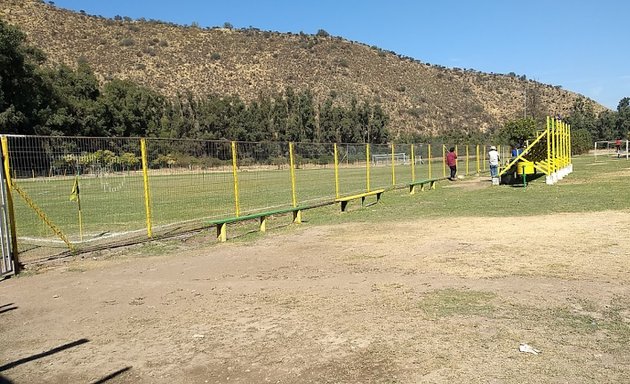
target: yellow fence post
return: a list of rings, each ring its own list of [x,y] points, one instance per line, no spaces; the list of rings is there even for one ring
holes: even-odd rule
[[[572,162],[571,145],[571,128],[570,124],[567,124],[567,136],[568,144],[567,142],[568,160],[568,166],[571,167]],[[570,168],[570,173],[571,171],[572,173],[572,168]]]
[[[484,160],[482,167],[483,167],[483,170],[485,173],[486,169],[486,161]],[[486,147],[484,144],[483,149],[483,154],[485,158],[486,155]]]
[[[480,151],[479,144],[477,144],[476,147],[476,175],[479,175],[480,173]]]
[[[561,170],[564,165],[564,126],[563,122],[558,120],[557,122],[558,128],[558,151],[559,165],[558,169]]]
[[[237,154],[236,141],[231,141],[232,159],[233,178],[234,184],[234,194],[235,212],[236,218],[240,216],[239,188],[238,184],[237,163]]]
[[[466,148],[466,175],[470,174],[469,173],[469,146],[467,143]]]
[[[556,150],[556,134],[555,119],[551,119],[551,160],[550,165],[552,177],[555,172],[556,154],[555,156]]]
[[[558,126],[558,137],[559,141],[558,150],[559,165],[558,169],[560,170],[563,167],[564,163],[564,148],[563,150],[564,144],[563,122],[559,121],[557,122]]]
[[[442,157],[443,173],[443,177],[446,177],[446,147],[443,143],[442,148]]]
[[[564,143],[565,143],[564,147],[565,163],[565,167],[568,167],[570,162],[569,139],[569,126],[567,123],[563,123],[564,125]]]
[[[148,173],[148,166],[146,146],[146,141],[145,137],[140,139],[141,149],[141,153],[143,173],[144,190],[145,210],[146,216],[147,234],[150,239],[152,236],[152,226],[151,205],[149,184]]]
[[[551,128],[550,118],[551,117],[547,116],[546,123],[546,131],[547,153],[547,171],[548,171],[546,176],[550,177],[551,175],[551,136],[550,132],[551,132],[550,126]]]
[[[567,141],[567,136],[568,138],[567,131],[567,125],[564,121],[563,124],[563,154],[564,160],[563,158],[564,166],[568,166]]]
[[[431,179],[432,177],[432,167],[431,144],[428,144],[428,179]]]
[[[568,147],[569,161],[569,165],[572,172],[572,152],[571,133],[571,127],[572,126],[568,125]]]
[[[555,126],[556,138],[555,142],[555,146],[556,168],[556,172],[560,169],[561,163],[560,153],[561,143],[561,130],[559,122],[556,119]]]
[[[14,268],[16,273],[19,272],[19,266],[17,238],[14,207],[13,202],[12,191],[13,183],[11,178],[8,145],[8,140],[6,136],[2,136],[1,141],[3,164],[4,169],[7,199],[7,208],[9,216],[10,226],[10,232],[12,247],[12,252],[14,260]]]
[[[292,205],[294,208],[297,207],[297,199],[296,184],[295,173],[294,150],[294,143],[289,141],[290,165],[291,180],[292,194]],[[297,223],[301,223],[301,211],[296,211],[293,222]]]
[[[557,121],[558,127],[559,144],[558,151],[558,155],[560,160],[559,163],[559,169],[562,169],[564,166],[564,155],[565,157],[564,150],[565,141],[564,130],[564,122],[563,122],[559,120]]]
[[[333,144],[334,150],[334,164],[335,184],[335,197],[338,198],[340,197],[339,190],[339,176],[338,157],[338,153],[337,144],[335,143]]]
[[[395,144],[393,143],[391,143],[391,151],[392,169],[392,185],[394,186],[396,185],[395,166]]]
[[[569,156],[568,145],[569,147],[568,139],[569,135],[568,134],[568,124],[567,124],[563,122],[564,142],[564,149],[563,147],[564,155],[564,159],[565,167],[568,167],[569,161]]]
[[[559,125],[555,118],[556,117],[552,117],[552,123],[554,135],[554,138],[552,142],[553,146],[552,151],[552,155],[554,158],[554,164],[555,164],[554,168],[556,172],[559,167],[559,157],[558,157],[560,141],[559,133],[560,129]]]
[[[562,122],[561,120],[560,124],[562,131],[562,168],[566,167],[567,163],[567,142],[566,125],[563,120]]]
[[[559,120],[559,125],[560,127],[559,132],[560,140],[559,155],[561,159],[560,166],[561,169],[562,167],[563,169],[565,160],[564,161],[565,153],[564,149],[565,143],[564,126],[564,122],[560,121]]]
[[[551,175],[553,172],[552,168],[551,151],[553,150],[552,141],[553,140],[551,132],[551,119],[548,115],[547,118],[547,178],[546,183],[550,185],[553,181],[553,177]]]
[[[559,140],[558,151],[558,156],[560,160],[559,163],[559,169],[561,169],[564,165],[564,124],[562,121],[558,120],[557,122],[558,126],[558,136]]]
[[[411,162],[411,168],[412,178],[412,182],[415,181],[415,161],[414,144],[410,144]]]
[[[366,142],[366,182],[367,192],[370,192],[370,144]]]

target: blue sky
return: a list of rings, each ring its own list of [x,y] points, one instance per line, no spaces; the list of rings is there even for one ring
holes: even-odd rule
[[[621,98],[630,96],[630,34],[627,28],[630,11],[630,1],[614,0],[588,1],[584,0],[472,1],[442,0],[425,1],[399,0],[380,1],[364,0],[275,1],[253,0],[204,1],[200,0],[107,0],[97,1],[75,0],[55,0],[55,6],[107,17],[118,15],[136,18],[156,19],[189,25],[194,22],[203,27],[221,26],[228,21],[236,28],[254,27],[264,30],[314,34],[321,28],[333,35],[375,46],[430,63],[504,74],[511,72],[542,82],[583,94],[612,109],[616,109]]]

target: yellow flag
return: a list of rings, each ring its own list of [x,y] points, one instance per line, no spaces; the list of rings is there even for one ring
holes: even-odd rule
[[[71,193],[70,198],[71,201],[78,200],[79,192],[79,190],[78,177],[75,177],[75,178]]]
[[[78,208],[79,226],[80,236],[81,242],[83,239],[83,231],[82,220],[81,203],[80,199],[79,180],[79,176],[77,175],[76,174],[72,189],[70,197],[71,202],[72,201],[76,201],[77,203]]]
[[[75,176],[75,178],[70,197],[71,202],[72,201],[77,201],[79,209],[80,211],[80,196],[79,181],[78,176]]]

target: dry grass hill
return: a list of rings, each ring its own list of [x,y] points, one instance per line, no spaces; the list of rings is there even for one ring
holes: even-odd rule
[[[180,26],[152,20],[111,19],[69,11],[35,0],[0,0],[0,17],[26,32],[30,43],[42,49],[48,56],[51,66],[61,62],[74,67],[79,59],[87,61],[103,81],[112,78],[127,78],[169,95],[189,90],[198,96],[209,93],[236,94],[249,101],[260,93],[281,91],[290,86],[296,89],[310,88],[320,100],[333,92],[345,103],[354,95],[360,100],[380,102],[391,118],[390,131],[394,136],[411,133],[434,134],[450,130],[460,130],[465,133],[497,127],[509,119],[523,116],[527,88],[527,113],[532,114],[567,114],[576,99],[582,96],[555,86],[538,83],[515,75],[488,74],[472,70],[452,69],[425,63],[366,45],[321,33],[317,35],[277,33],[253,29],[237,30],[222,28],[203,29],[197,26]],[[590,100],[598,112],[606,108]]]

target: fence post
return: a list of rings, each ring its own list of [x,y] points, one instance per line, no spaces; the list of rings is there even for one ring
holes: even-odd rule
[[[10,224],[10,232],[13,258],[14,262],[15,273],[19,273],[21,265],[19,261],[16,227],[12,188],[13,184],[10,171],[9,153],[8,146],[8,138],[5,136],[1,136],[1,141],[3,164],[5,175],[7,202],[8,213]]]
[[[143,173],[144,191],[145,207],[147,230],[147,234],[150,239],[152,236],[152,224],[151,207],[150,194],[148,174],[148,165],[146,147],[146,141],[145,137],[140,139],[141,149],[141,153]]]
[[[551,166],[552,172],[552,176],[557,175],[556,172],[557,158],[556,154],[557,150],[557,132],[556,128],[555,119],[551,119],[551,132],[552,138],[551,143],[552,147],[551,151],[552,155]]]
[[[563,147],[564,143],[563,125],[563,121],[557,121],[558,139],[557,155],[558,159],[558,165],[559,175],[563,175],[561,171],[563,167],[564,159]]]
[[[573,170],[572,161],[572,152],[571,133],[571,127],[569,124],[568,128],[569,142],[569,164],[571,172]],[[628,140],[626,140],[626,159],[628,159]]]
[[[469,175],[469,146],[470,145],[466,144],[466,176]]]
[[[339,176],[338,155],[338,151],[337,144],[335,143],[333,144],[334,150],[334,164],[335,184],[335,198],[339,198]]]
[[[456,157],[455,162],[456,160],[456,166],[460,167],[459,166],[459,160],[460,162],[459,155],[459,146],[457,145],[455,145],[455,153]]]
[[[477,144],[476,147],[476,175],[479,176],[480,172],[480,157],[479,144]]]
[[[294,208],[297,207],[297,195],[296,190],[295,173],[294,150],[294,142],[289,142],[290,166],[291,179],[292,195],[292,205]],[[296,211],[295,213],[294,222],[297,223],[301,223],[301,211]]]
[[[392,168],[392,185],[394,186],[396,185],[395,168],[395,144],[393,143],[391,143],[391,150]]]
[[[567,167],[569,166],[569,153],[568,149],[569,147],[568,142],[569,132],[567,128],[567,124],[563,120],[562,125],[562,131],[564,134],[564,148],[562,149],[564,152],[564,166]]]
[[[486,161],[485,160],[482,164],[483,169],[484,173],[487,169],[486,167],[487,167],[488,162]],[[486,153],[486,145],[484,145],[483,147],[484,157]]]
[[[561,170],[564,166],[564,122],[560,121],[559,122],[559,143],[558,154],[560,159],[559,166],[559,170]],[[559,173],[562,174],[562,172]]]
[[[446,177],[446,154],[445,152],[446,148],[444,144],[442,146],[442,157],[443,173],[443,177]]]
[[[410,144],[411,159],[411,163],[412,169],[411,167],[412,177],[412,182],[416,181],[415,180],[415,158],[414,147],[414,143]]]
[[[501,151],[501,146],[499,143],[497,146],[497,152],[498,152],[500,157],[498,158],[503,159],[504,159],[503,155]],[[504,162],[506,161],[504,160],[503,160]]]
[[[546,125],[547,157],[547,177],[551,178],[551,172],[552,174],[551,165],[551,127],[550,118],[551,117],[547,116]],[[548,185],[550,182],[550,180],[548,180]]]
[[[428,144],[428,179],[431,179],[432,177],[432,165],[431,144]]]
[[[366,182],[367,192],[371,191],[370,190],[370,144],[366,142]]]
[[[240,216],[239,190],[238,182],[237,167],[237,153],[236,142],[232,140],[231,144],[232,158],[232,165],[234,185],[234,192],[235,212],[235,216],[238,217]]]

